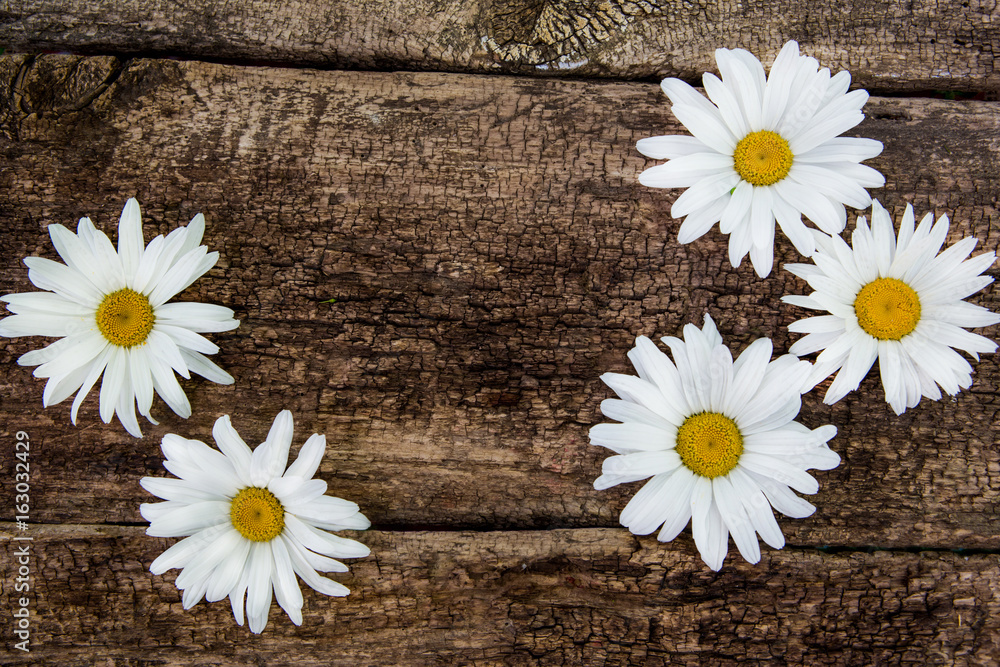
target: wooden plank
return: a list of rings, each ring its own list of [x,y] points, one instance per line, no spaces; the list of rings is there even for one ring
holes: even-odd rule
[[[148,565],[172,540],[148,538],[131,527],[32,527],[31,553],[36,574],[30,607],[34,626],[29,656],[3,645],[4,664],[92,665],[95,655],[122,667],[145,665],[373,664],[598,665],[732,664],[747,660],[802,664],[907,664],[992,665],[1000,651],[1000,556],[926,552],[826,553],[791,548],[766,554],[758,567],[734,560],[716,574],[701,565],[689,537],[667,546],[617,530],[593,529],[505,532],[366,532],[357,536],[372,548],[372,557],[352,562],[350,574],[334,576],[353,591],[347,598],[329,598],[305,588],[304,625],[297,627],[273,604],[266,633],[257,637],[235,624],[227,601],[182,610],[173,570],[159,577],[148,574]],[[0,601],[11,610],[13,591],[5,586]]]
[[[295,71],[186,62],[15,56],[0,59],[0,86],[13,91],[0,124],[0,228],[5,229],[1,293],[31,290],[21,256],[54,256],[44,225],[88,215],[111,234],[125,198],[136,194],[144,207],[147,239],[203,211],[209,219],[206,243],[223,256],[218,267],[183,296],[233,307],[244,324],[235,332],[213,336],[223,349],[218,361],[238,379],[232,388],[185,381],[196,415],[184,422],[158,402],[161,427],[147,427],[142,442],[98,421],[95,396],[88,400],[74,429],[67,404],[41,410],[42,383],[11,363],[39,340],[0,340],[5,433],[26,429],[39,447],[32,453],[40,521],[66,523],[139,522],[140,476],[162,474],[158,440],[167,431],[208,440],[212,421],[227,412],[248,441],[261,441],[278,409],[295,412],[300,436],[323,431],[330,444],[322,469],[333,493],[358,501],[377,527],[520,528],[616,526],[619,512],[638,484],[597,493],[590,487],[607,453],[587,445],[587,429],[602,420],[598,406],[610,393],[597,379],[603,371],[629,371],[625,355],[637,334],[671,335],[709,311],[735,351],[766,334],[784,351],[794,338],[784,328],[803,313],[778,301],[782,294],[803,293],[804,285],[782,270],[760,281],[748,265],[732,270],[725,258],[725,238],[715,232],[688,246],[677,245],[669,207],[678,192],[642,188],[635,177],[648,164],[633,148],[638,137],[680,131],[656,85],[535,80],[458,75]],[[781,522],[791,544],[997,549],[1000,540],[1000,451],[997,447],[998,361],[988,354],[976,365],[975,386],[954,401],[926,402],[897,419],[884,402],[876,371],[856,393],[831,408],[809,394],[800,419],[810,427],[833,422],[841,431],[832,444],[845,460],[838,470],[817,474],[821,487],[814,518]],[[953,216],[950,242],[973,233],[987,250],[998,247],[1000,148],[997,104],[876,98],[858,132],[884,141],[888,149],[873,163],[890,184],[875,194],[898,213],[906,201]],[[998,310],[997,290],[987,289],[971,301]],[[780,262],[798,258],[783,238],[775,249]],[[0,463],[10,465],[12,451],[2,449]]]
[[[1000,51],[1000,28],[995,21],[996,3],[992,0],[917,2],[852,0],[842,3],[803,3],[792,0],[733,3],[627,0],[512,0],[412,0],[302,0],[292,3],[262,0],[179,3],[168,0],[23,0],[6,4],[0,27],[0,44],[22,52],[65,50],[93,54],[157,54],[195,58],[260,61],[329,68],[432,70],[558,76],[645,79],[678,76],[692,81],[715,67],[712,55],[717,47],[744,47],[769,62],[787,39],[796,39],[826,66],[851,71],[857,83],[880,90],[947,90],[996,92],[1000,85],[994,54]]]

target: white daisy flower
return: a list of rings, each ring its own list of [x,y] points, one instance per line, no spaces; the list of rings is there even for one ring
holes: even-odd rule
[[[244,625],[244,602],[251,632],[260,633],[266,625],[273,595],[295,625],[301,625],[303,597],[295,575],[317,591],[330,596],[347,596],[349,588],[321,576],[317,572],[348,572],[346,565],[330,557],[360,558],[369,555],[370,549],[357,541],[333,535],[325,531],[368,529],[370,522],[353,502],[325,495],[327,482],[313,478],[327,446],[324,435],[313,434],[303,445],[295,462],[286,468],[293,431],[292,414],[286,410],[278,414],[265,441],[252,452],[231,425],[229,415],[217,419],[212,434],[220,450],[170,433],[163,438],[164,467],[180,479],[144,477],[140,483],[146,490],[167,502],[140,505],[142,517],[151,522],[146,534],[158,537],[185,537],[154,560],[149,569],[156,576],[176,567],[182,569],[176,580],[186,610],[206,596],[210,603],[228,596],[238,625]]]
[[[916,228],[912,206],[907,205],[897,239],[890,216],[876,200],[872,207],[872,227],[860,216],[849,247],[842,238],[816,233],[818,247],[811,264],[789,264],[784,267],[807,282],[816,291],[808,296],[784,296],[783,302],[830,313],[797,321],[789,325],[789,331],[808,334],[790,347],[793,354],[804,355],[820,351],[808,384],[810,388],[839,370],[823,401],[831,405],[859,386],[877,358],[887,401],[897,415],[918,404],[922,395],[935,401],[941,398],[939,387],[952,396],[971,385],[971,365],[952,348],[962,349],[977,360],[980,353],[993,352],[998,345],[961,327],[984,327],[1000,322],[1000,316],[985,308],[962,301],[992,282],[992,277],[980,275],[996,261],[994,251],[968,259],[978,239],[966,238],[938,254],[950,228],[947,216],[941,216],[935,224],[933,214],[928,213]]]
[[[672,541],[691,520],[694,541],[706,565],[719,571],[727,552],[730,532],[741,555],[752,564],[761,559],[757,535],[777,550],[784,546],[784,538],[770,507],[792,518],[807,517],[816,509],[789,489],[808,494],[817,493],[818,483],[806,470],[836,468],[841,458],[825,444],[838,432],[831,424],[812,430],[793,420],[800,410],[800,393],[812,365],[789,354],[770,362],[773,344],[766,337],[752,342],[734,363],[711,318],[706,314],[703,330],[689,323],[684,329],[684,341],[670,336],[661,339],[672,350],[673,362],[643,335],[628,354],[640,377],[607,372],[601,379],[622,398],[604,400],[600,406],[605,416],[624,423],[596,425],[590,431],[591,444],[609,448],[617,454],[603,461],[603,474],[593,483],[596,490],[652,477],[623,509],[620,520],[633,534],[646,535],[660,527],[659,541]]]
[[[99,406],[101,419],[108,424],[115,413],[128,432],[137,438],[142,436],[134,411],[137,402],[139,413],[156,425],[150,413],[154,390],[180,417],[189,418],[192,409],[173,372],[188,380],[191,371],[215,383],[232,384],[233,378],[203,355],[216,353],[219,348],[198,333],[229,331],[240,325],[229,308],[201,303],[166,303],[216,264],[220,255],[200,245],[205,225],[203,214],[196,215],[188,225],[156,238],[144,247],[139,205],[134,198],[128,200],[120,217],[117,252],[104,232],[97,231],[89,218],[80,218],[76,235],[57,223],[47,226],[53,245],[65,264],[38,257],[25,257],[31,283],[49,292],[10,294],[0,297],[14,315],[0,320],[0,335],[8,337],[29,336],[61,337],[47,347],[26,353],[17,360],[21,366],[36,366],[34,377],[49,378],[43,393],[43,406],[56,405],[76,392],[70,415],[74,425],[80,405],[103,372]]]
[[[710,73],[703,74],[704,87],[710,101],[679,79],[665,79],[660,86],[671,100],[673,114],[694,136],[658,136],[640,140],[636,148],[647,157],[670,161],[646,170],[638,178],[643,185],[662,188],[688,188],[672,205],[671,216],[684,219],[677,240],[686,244],[702,236],[718,221],[722,234],[729,234],[729,258],[733,267],[739,266],[748,252],[757,275],[765,278],[772,269],[775,220],[802,256],[810,256],[814,249],[812,236],[801,220],[803,214],[824,231],[837,235],[847,223],[844,205],[865,209],[872,201],[865,188],[883,186],[884,176],[859,162],[880,155],[882,143],[871,139],[837,137],[863,120],[861,109],[869,97],[863,89],[849,92],[850,76],[846,70],[833,76],[813,58],[799,55],[797,42],[789,42],[781,49],[766,79],[762,64],[746,50],[717,49],[716,57],[722,80]]]

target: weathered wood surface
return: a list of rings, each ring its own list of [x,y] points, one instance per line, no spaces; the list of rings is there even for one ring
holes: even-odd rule
[[[443,664],[522,665],[679,665],[759,663],[829,665],[995,665],[1000,649],[1000,558],[995,554],[962,556],[952,553],[829,553],[791,548],[766,554],[758,567],[735,562],[716,575],[700,565],[689,538],[665,547],[651,538],[636,538],[621,530],[591,529],[506,532],[367,532],[358,536],[372,547],[372,557],[351,562],[352,573],[336,577],[353,591],[347,598],[333,599],[305,590],[304,624],[297,629],[274,604],[266,633],[258,637],[234,624],[228,603],[200,604],[185,613],[173,583],[175,572],[151,578],[144,569],[170,541],[144,537],[139,528],[66,526],[34,528],[34,562],[42,573],[36,591],[38,646],[29,656],[10,655],[4,664],[77,666],[284,665],[292,654],[299,665],[420,665]],[[5,588],[0,603],[10,609],[9,590]]]
[[[31,435],[33,548],[35,624],[31,655],[0,647],[3,664],[86,665],[474,664],[657,665],[772,661],[778,664],[998,664],[1000,572],[1000,449],[995,427],[1000,399],[1000,361],[988,354],[976,366],[974,387],[954,401],[926,402],[897,419],[883,402],[877,373],[832,409],[807,395],[801,421],[837,424],[842,467],[822,474],[813,518],[780,521],[790,545],[751,567],[733,551],[718,575],[701,564],[688,531],[666,546],[617,528],[617,515],[639,484],[597,493],[590,487],[607,452],[587,445],[587,429],[601,420],[602,371],[630,371],[625,355],[636,334],[672,335],[708,310],[735,351],[766,334],[781,352],[795,339],[784,328],[803,314],[778,299],[805,286],[778,268],[764,281],[725,260],[726,239],[716,232],[680,247],[668,208],[679,192],[643,189],[635,177],[648,163],[633,148],[638,137],[681,131],[656,85],[461,75],[328,72],[156,60],[9,55],[0,59],[0,293],[30,290],[23,255],[55,257],[44,226],[88,215],[113,236],[123,201],[134,194],[143,206],[146,238],[206,213],[206,245],[222,254],[220,264],[182,297],[232,306],[243,323],[235,332],[213,335],[235,386],[183,381],[196,413],[179,420],[157,399],[159,427],[147,425],[141,442],[100,421],[91,396],[73,428],[66,404],[41,410],[42,383],[13,361],[42,340],[0,340],[0,441],[23,429]],[[214,418],[226,412],[249,442],[260,442],[278,409],[296,413],[296,447],[313,431],[326,433],[330,445],[319,473],[334,494],[358,501],[376,529],[358,536],[374,551],[339,579],[354,592],[335,600],[306,589],[305,624],[296,629],[275,605],[263,636],[237,627],[225,602],[182,611],[174,576],[150,576],[147,566],[171,541],[142,536],[140,477],[164,474],[157,442],[167,431],[208,440]],[[973,233],[986,251],[1000,246],[1000,105],[995,103],[873,98],[857,134],[883,140],[887,150],[871,164],[886,174],[888,186],[874,194],[898,214],[906,202],[952,216],[951,241]],[[430,50],[412,58],[416,68],[446,68]],[[12,610],[12,576],[0,579],[0,607]],[[998,311],[1000,295],[990,287],[971,300]],[[921,66],[898,43],[885,49],[907,67]],[[692,69],[706,67],[711,48],[692,46]],[[791,245],[779,238],[777,261],[798,261]],[[219,41],[214,57],[249,57]],[[0,470],[12,469],[14,448],[2,446]],[[127,28],[106,42],[128,52]],[[11,508],[14,489],[4,484],[0,504]],[[259,5],[245,4],[227,11],[254,13]],[[424,32],[417,21],[400,43]],[[358,59],[358,67],[396,63]],[[85,48],[65,35],[62,47]],[[612,69],[588,74],[633,75]]]
[[[903,2],[899,0],[851,0],[841,3],[803,3],[796,0],[763,0],[747,3],[674,0],[310,0],[247,0],[235,3],[224,0],[184,3],[171,0],[3,0],[0,4],[0,45],[24,52],[67,49],[86,54],[127,54],[279,62],[311,67],[458,71],[580,77],[657,78],[676,76],[692,80],[714,67],[713,52],[719,46],[748,48],[769,63],[786,39],[796,39],[827,67],[849,70],[860,85],[881,90],[939,89],[993,92],[1000,90],[995,54],[1000,52],[1000,27],[997,0],[946,0],[942,2]]]
[[[29,431],[40,521],[64,523],[141,522],[137,506],[150,498],[136,483],[144,474],[163,475],[158,441],[166,431],[209,440],[213,420],[227,412],[248,441],[261,441],[277,411],[287,407],[297,415],[297,446],[312,431],[325,433],[330,444],[322,469],[334,493],[357,501],[377,526],[495,529],[612,526],[638,483],[598,493],[590,486],[608,452],[588,446],[587,429],[602,420],[598,403],[611,394],[598,379],[603,371],[631,371],[625,356],[636,334],[673,335],[709,311],[734,350],[767,335],[781,352],[793,341],[784,327],[803,313],[778,301],[783,294],[803,293],[804,284],[781,269],[759,281],[748,264],[732,270],[718,232],[681,247],[668,209],[677,192],[645,189],[634,178],[647,163],[633,149],[636,138],[679,130],[655,85],[567,82],[451,75],[310,72],[191,63],[16,56],[0,60],[0,87],[11,90],[3,122],[0,224],[5,230],[1,293],[31,290],[21,256],[54,256],[44,226],[88,215],[112,235],[124,198],[136,194],[144,207],[147,239],[203,211],[209,220],[205,242],[223,258],[184,298],[232,306],[243,323],[236,332],[213,336],[222,348],[219,360],[237,379],[232,387],[185,381],[196,414],[185,422],[158,402],[161,427],[146,426],[142,442],[100,422],[93,395],[73,428],[67,404],[41,410],[42,383],[12,362],[41,340],[0,340],[6,431]],[[986,355],[976,368],[974,387],[954,401],[926,402],[897,419],[884,402],[876,370],[856,393],[831,408],[809,394],[800,420],[811,426],[833,422],[841,431],[832,444],[845,463],[821,474],[814,518],[781,522],[791,544],[996,549],[1000,546],[1000,457],[996,429],[1000,375],[996,356]],[[988,250],[997,248],[1000,104],[873,99],[859,132],[886,142],[887,151],[874,162],[892,186],[875,194],[898,212],[905,201],[954,216],[950,241],[974,233]],[[997,290],[988,289],[971,300],[998,311]],[[776,245],[779,261],[798,259],[783,238]],[[0,461],[10,466],[13,450],[3,449]]]

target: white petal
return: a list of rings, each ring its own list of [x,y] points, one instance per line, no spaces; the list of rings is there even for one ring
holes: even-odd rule
[[[802,493],[813,494],[818,491],[818,482],[809,474],[787,461],[775,457],[753,452],[745,451],[740,458],[739,466],[747,470],[769,478],[788,486]]]
[[[186,366],[191,371],[210,381],[224,385],[234,384],[234,379],[232,376],[217,365],[199,353],[188,350],[184,348],[180,348],[180,355]]]
[[[901,357],[902,351],[899,341],[889,341],[879,340],[878,345],[878,353],[880,374],[887,401],[898,416],[906,409],[906,388],[902,373],[903,373]]]
[[[176,414],[183,418],[188,418],[191,414],[190,404],[185,394],[168,366],[158,358],[151,357],[147,359],[152,376],[154,390]]]
[[[219,332],[232,330],[238,327],[239,321],[233,319],[233,311],[228,308],[211,304],[191,302],[177,302],[175,303],[165,303],[156,309],[156,322],[183,328],[194,332]]]
[[[762,119],[763,129],[775,130],[785,110],[789,97],[789,87],[793,80],[799,59],[798,44],[794,41],[789,41],[782,48],[771,67],[762,99]]]
[[[273,478],[281,476],[286,467],[289,449],[293,433],[293,419],[290,411],[284,409],[275,418],[265,442],[254,450],[251,461],[251,478],[256,486],[263,486]]]
[[[788,327],[789,332],[802,333],[831,333],[835,332],[839,333],[844,331],[844,321],[840,318],[830,315],[823,315],[806,318],[792,323]]]
[[[245,595],[249,585],[249,567],[244,565],[243,570],[240,574],[239,581],[232,590],[229,595],[232,610],[237,624],[242,627],[244,624],[244,615]],[[252,550],[252,545],[248,552]]]
[[[714,499],[726,528],[731,533],[740,553],[747,562],[754,563],[759,562],[761,555],[755,532],[740,498],[727,476],[721,476],[712,480]]]
[[[124,428],[134,437],[139,438],[143,437],[136,418],[134,406],[135,399],[130,378],[126,375],[125,385],[118,398],[118,402],[115,408],[115,412]]]
[[[140,485],[150,493],[162,499],[190,504],[205,501],[215,500],[229,502],[227,498],[214,490],[208,490],[197,487],[184,480],[171,478],[144,477],[140,481]]]
[[[653,476],[672,471],[682,464],[679,455],[673,450],[666,451],[640,452],[610,457],[603,462],[602,468],[603,474],[594,483],[595,489],[600,490],[619,484],[642,480]],[[604,479],[614,482],[606,485],[600,482]]]
[[[601,410],[606,417],[621,422],[636,422],[672,433],[676,433],[676,427],[665,419],[646,408],[633,402],[616,399],[605,399],[601,404]]]
[[[662,509],[674,492],[669,483],[669,475],[662,474],[654,477],[642,487],[624,508],[620,517],[620,523],[629,529],[633,534],[642,535],[650,534],[662,524],[665,518]]]
[[[836,235],[843,231],[847,219],[841,215],[842,208],[835,207],[826,196],[821,196],[804,185],[796,182],[787,177],[773,185],[782,200],[814,222],[820,229],[829,234]]]
[[[737,467],[730,471],[728,477],[740,499],[755,530],[767,544],[777,549],[781,549],[785,544],[785,539],[771,510],[771,506],[757,483],[741,469]]]
[[[198,352],[206,354],[214,354],[220,350],[216,345],[200,335],[182,327],[163,324],[158,320],[154,326],[154,330],[169,337],[182,349],[186,348]]]
[[[260,634],[266,625],[268,613],[272,598],[272,592],[271,577],[273,565],[270,543],[258,543],[252,545],[248,560],[249,580],[246,609],[251,631]]]
[[[322,496],[327,492],[327,484],[324,480],[314,479],[307,480],[300,477],[290,476],[286,474],[285,476],[271,479],[267,487],[280,501],[287,511],[294,511],[289,509],[292,505],[307,503]],[[350,503],[353,507],[352,512],[358,509],[356,504]]]
[[[720,216],[720,231],[724,234],[730,234],[746,221],[750,212],[755,188],[747,181],[740,180],[736,185]]]
[[[29,292],[25,293],[10,294],[0,297],[0,301],[8,303],[7,308],[11,313],[23,315],[53,315],[71,318],[83,318],[92,319],[95,313],[95,307],[83,305],[52,292]]]
[[[691,497],[697,476],[684,465],[669,474],[669,479],[667,483],[671,489],[671,494],[664,502],[662,506],[662,514],[665,518],[657,539],[662,542],[672,541],[690,521],[692,514]]]
[[[733,370],[734,374],[732,384],[725,400],[727,411],[731,414],[740,414],[745,406],[756,394],[764,375],[772,353],[772,344],[769,338],[761,338],[752,342],[740,355],[734,364]]]
[[[750,225],[752,244],[750,251],[751,260],[758,277],[766,277],[772,269],[775,219],[772,209],[772,192],[770,188],[755,188],[750,218]]]
[[[206,591],[206,599],[210,602],[214,602],[231,595],[238,590],[239,585],[247,570],[247,562],[252,544],[251,540],[239,539],[225,559],[220,562],[212,573],[209,585]]]
[[[716,49],[715,56],[720,72],[727,87],[732,91],[742,113],[746,120],[746,125],[750,131],[756,131],[762,129],[761,105],[764,79],[762,66],[755,59],[748,61],[742,58],[737,52],[724,49]]]
[[[115,411],[119,396],[125,388],[127,368],[127,361],[125,349],[110,345],[110,356],[102,384],[100,395],[100,416],[104,423],[109,423]]]
[[[728,128],[735,137],[744,137],[752,131],[747,122],[739,102],[733,92],[717,77],[710,73],[704,73],[702,80],[706,93],[719,110],[720,115]]]
[[[869,336],[857,336],[855,344],[852,348],[846,361],[828,390],[824,402],[832,404],[838,401],[852,391],[856,390],[873,365],[878,356],[878,348],[877,341]]]
[[[154,391],[152,377],[147,354],[146,345],[141,345],[129,349],[128,362],[131,385],[141,415],[149,416]]]
[[[812,504],[797,496],[785,485],[777,482],[767,476],[758,474],[751,471],[746,471],[752,480],[758,484],[772,506],[781,513],[792,518],[804,518],[813,514],[816,508]]]
[[[141,219],[140,207],[135,198],[130,198],[123,209],[119,222],[118,237],[118,254],[127,279],[135,275],[139,265],[144,246]]]
[[[178,588],[183,589],[196,585],[209,578],[216,566],[226,559],[230,557],[240,544],[248,542],[233,528],[219,535],[219,538],[208,544],[200,553],[197,559],[185,567],[183,572],[175,579],[175,584]],[[229,593],[228,589],[222,594],[215,599],[220,599]]]
[[[790,353],[797,356],[802,356],[823,350],[845,333],[842,329],[841,331],[810,334],[797,341],[789,349]],[[814,364],[814,371],[810,376],[811,385],[807,382],[808,386],[807,391],[814,387],[821,381],[825,379],[843,364],[831,364],[828,372],[821,376],[817,375],[820,364]]]
[[[178,259],[157,282],[147,296],[152,306],[157,308],[187,287],[216,264],[218,260],[218,252],[208,253],[204,246],[199,246]]]
[[[36,377],[43,378],[64,375],[78,368],[87,366],[110,345],[107,340],[99,334],[89,331],[68,335],[44,349],[31,352],[21,357],[18,361],[22,365],[45,361],[32,373]]]
[[[301,501],[294,496],[286,496],[289,500],[283,500],[287,510],[303,521],[312,522],[333,523],[358,513],[358,505],[350,501],[330,496],[321,495]],[[310,480],[314,482],[321,482],[325,488],[325,483],[320,480]]]
[[[115,283],[107,269],[84,240],[61,225],[55,224],[48,226],[50,237],[56,250],[69,267],[78,272],[96,291],[106,294],[114,291]]]
[[[175,460],[168,460],[164,462],[164,466],[168,471],[197,488],[214,490],[218,494],[228,498],[234,497],[243,486],[241,481],[237,478],[230,464],[223,458],[225,465],[216,465],[215,469],[200,466],[190,462]]]
[[[683,135],[670,135],[645,138],[638,141],[636,147],[641,154],[654,159],[672,159],[696,153],[703,153],[709,150],[707,146],[694,137]]]
[[[333,596],[345,596],[349,594],[349,590],[341,584],[324,577],[320,577],[305,555],[307,553],[300,544],[286,535],[282,535],[281,538],[287,547],[294,570],[303,581],[313,589],[323,594]]]
[[[740,178],[735,171],[721,172],[715,176],[703,178],[682,193],[671,207],[671,216],[675,218],[681,218],[706,207],[714,205],[718,199],[727,199],[731,190],[739,184]]]
[[[796,164],[789,171],[788,178],[812,190],[816,193],[859,209],[867,208],[872,201],[868,192],[855,181],[842,175],[835,170],[829,169],[824,165]]]
[[[171,569],[184,567],[210,544],[217,540],[224,533],[232,530],[231,524],[229,525],[220,525],[209,528],[190,536],[171,546],[152,562],[149,569],[152,574],[159,575]]]
[[[677,411],[669,402],[656,385],[651,382],[633,376],[615,373],[606,373],[601,376],[601,380],[621,398],[641,405],[655,414],[668,418],[667,416]]]
[[[231,462],[238,477],[248,485],[251,483],[250,474],[251,450],[242,439],[231,424],[229,415],[225,415],[217,419],[213,427],[213,437],[220,450]]]
[[[815,249],[814,237],[802,221],[800,212],[782,199],[777,190],[773,190],[772,203],[772,211],[776,220],[785,236],[792,242],[798,252],[804,256],[809,257],[814,253]]]
[[[302,625],[301,609],[303,604],[303,597],[296,580],[290,557],[284,541],[279,539],[270,541],[271,553],[273,559],[272,580],[275,598],[281,608],[286,611],[289,617],[295,625]]]
[[[315,528],[331,531],[343,531],[348,530],[363,531],[371,528],[371,522],[362,513],[358,512],[357,513],[331,521],[308,520],[304,520],[305,523]]]
[[[627,355],[643,379],[654,384],[666,400],[666,410],[662,409],[656,413],[672,424],[678,426],[683,423],[685,416],[690,410],[682,395],[682,383],[678,370],[666,355],[647,337],[639,336],[636,340],[636,345]]]
[[[730,238],[728,250],[728,256],[730,263],[734,268],[739,267],[743,259],[752,248],[752,242],[750,222],[750,213],[748,211],[744,219],[734,228]]]
[[[678,242],[682,244],[690,243],[708,232],[715,223],[719,222],[721,216],[727,205],[726,199],[719,199],[705,207],[688,214],[678,230]]]
[[[149,350],[149,360],[152,368],[154,360],[159,361],[161,365],[168,366],[187,380],[191,377],[185,360],[180,349],[171,337],[153,328],[150,332],[145,343]]]
[[[161,234],[152,239],[142,254],[136,267],[135,274],[127,282],[129,288],[140,293],[145,293],[148,285],[155,285],[162,276],[162,272],[157,270],[161,264],[160,259],[166,244],[165,239]]]
[[[113,346],[108,345],[95,359],[89,366],[88,374],[77,393],[71,409],[71,422],[76,425],[78,411],[80,406],[104,370],[112,354]]]
[[[981,306],[962,301],[956,301],[951,303],[928,305],[922,305],[922,314],[924,318],[943,321],[959,327],[968,327],[973,328],[990,326],[1000,322],[1000,314],[995,313]]]
[[[729,171],[733,166],[733,160],[731,156],[713,153],[699,153],[676,158],[666,163],[649,168],[642,172],[639,177],[639,182],[648,187],[667,188],[690,187],[705,177],[713,176],[724,170]]]
[[[53,376],[48,382],[43,393],[43,406],[48,406],[57,404],[61,402],[78,390],[88,375],[89,367],[85,366],[79,368],[73,369],[66,373],[58,376]]]
[[[687,97],[681,102],[675,102],[671,109],[674,115],[694,136],[711,149],[725,154],[732,155],[737,140],[721,118],[718,109],[700,94],[695,93],[695,96]],[[667,80],[660,85],[667,86]]]
[[[711,357],[707,370],[711,381],[709,393],[709,406],[712,411],[721,413],[728,407],[727,400],[729,392],[734,380],[734,366],[731,354],[727,347],[720,345],[711,348]]]
[[[162,517],[150,525],[146,532],[149,536],[160,537],[172,537],[190,535],[210,527],[222,525],[231,525],[229,519],[230,505],[229,501],[202,501],[177,509]]]
[[[636,423],[624,423],[622,424],[598,424],[592,427],[589,433],[591,444],[608,448],[619,454],[642,451],[659,451],[673,448],[676,444],[675,435],[661,429],[644,424]]]
[[[368,547],[356,541],[336,536],[310,526],[304,523],[294,516],[286,513],[285,520],[285,525],[287,533],[306,548],[323,555],[340,558],[344,557],[351,558],[365,557],[371,553]]]
[[[285,472],[284,477],[299,477],[305,479],[311,479],[315,474],[325,452],[326,442],[324,435],[313,434],[304,444],[300,450],[297,458]]]
[[[692,531],[696,545],[704,561],[711,569],[718,571],[721,567],[728,549],[728,534],[717,507],[715,507],[711,480],[703,477],[697,477],[691,499],[692,511]]]
[[[860,162],[878,156],[884,148],[882,142],[873,139],[846,137],[838,137],[830,139],[807,152],[803,152],[795,155],[795,161],[799,163],[810,163],[825,164],[843,162]]]
[[[839,110],[839,113],[825,113],[818,116],[800,131],[789,134],[789,146],[794,154],[804,153],[856,126],[864,119],[864,115],[858,110],[851,110],[846,107],[856,106],[856,99],[851,96],[862,93],[867,100],[867,91],[857,90],[843,97],[830,107],[831,110]]]

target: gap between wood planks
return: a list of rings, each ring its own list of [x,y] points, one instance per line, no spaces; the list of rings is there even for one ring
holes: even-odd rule
[[[417,74],[432,73],[479,76],[491,78],[526,78],[525,74],[516,71],[498,72],[471,72],[457,68],[428,70],[400,67],[352,67],[343,63],[335,65],[301,64],[277,60],[249,58],[215,58],[168,51],[131,51],[126,53],[84,49],[67,49],[59,54],[86,58],[99,57],[112,57],[119,60],[117,71],[105,81],[105,87],[112,85],[133,61],[145,59],[203,63],[228,66],[268,68],[299,71],[393,73]],[[872,87],[865,88],[871,97],[933,99],[945,101],[1000,101],[1000,90],[987,92],[952,88],[926,89],[910,91]],[[645,84],[659,84],[664,77],[641,77],[632,79],[589,76],[561,75],[557,76],[537,76],[528,78],[566,82],[611,82]],[[700,78],[671,77],[677,78],[694,87],[701,88],[702,82]],[[28,54],[32,59],[39,54],[12,50],[2,52],[9,55]]]
[[[954,548],[915,546],[904,546],[884,547],[872,545],[868,546],[813,546],[801,544],[787,543],[783,549],[770,550],[777,553],[783,551],[820,552],[825,554],[836,555],[859,553],[871,554],[879,552],[894,554],[927,552],[962,556],[983,555],[1000,555],[1000,549],[976,548]],[[546,533],[547,529],[517,528],[502,530],[494,530],[478,527],[444,526],[399,526],[389,524],[367,532],[404,534],[413,533],[440,533],[444,534],[457,533]],[[106,534],[112,529],[144,528],[148,526],[148,522],[113,522],[101,524],[50,523],[35,523],[29,524],[32,529],[64,529],[89,530],[93,531],[93,537],[119,537],[123,535]],[[9,540],[11,535],[17,534],[14,522],[0,521],[0,532]],[[600,529],[614,531],[613,528],[596,526],[594,527],[556,527],[548,530],[585,531]],[[358,532],[357,536],[363,540],[364,532]],[[638,539],[644,536],[631,535]],[[671,543],[660,543],[666,545]]]

